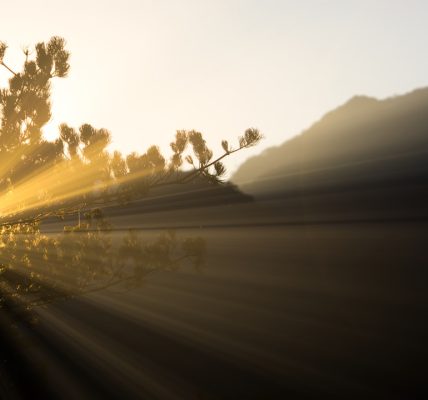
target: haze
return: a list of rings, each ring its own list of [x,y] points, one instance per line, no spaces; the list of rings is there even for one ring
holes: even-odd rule
[[[70,75],[66,80],[57,80],[53,90],[53,119],[44,132],[48,138],[56,137],[58,123],[65,122],[77,126],[85,122],[109,129],[113,135],[112,147],[126,153],[136,150],[142,152],[151,144],[158,144],[166,154],[176,129],[195,129],[201,131],[215,150],[220,150],[220,139],[232,139],[251,126],[259,128],[266,138],[262,144],[227,161],[227,166],[231,172],[247,157],[297,134],[324,114],[358,93],[383,98],[427,85],[428,60],[425,41],[428,31],[426,20],[428,5],[422,1],[219,1],[147,1],[114,0],[107,2],[78,0],[71,2],[44,0],[2,4],[0,39],[8,43],[7,63],[19,69],[22,61],[22,48],[57,35],[64,37],[72,54]],[[9,76],[3,69],[0,74],[0,82],[3,87]]]

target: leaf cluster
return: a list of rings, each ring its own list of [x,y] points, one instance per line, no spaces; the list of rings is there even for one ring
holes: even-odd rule
[[[64,123],[59,126],[57,139],[50,141],[43,138],[43,128],[51,117],[51,85],[53,79],[66,77],[70,69],[68,53],[64,39],[54,36],[47,42],[37,43],[33,52],[25,49],[25,61],[20,72],[15,72],[6,63],[7,45],[0,41],[0,65],[11,75],[8,86],[0,90],[0,214],[0,304],[37,305],[125,283],[130,286],[141,284],[147,275],[158,270],[173,271],[186,261],[197,267],[202,266],[205,255],[205,242],[197,237],[180,239],[172,232],[167,232],[150,241],[144,241],[136,231],[131,231],[118,242],[110,233],[111,226],[104,216],[100,205],[124,203],[144,195],[156,187],[177,184],[186,184],[198,178],[214,184],[221,183],[227,171],[222,160],[233,153],[257,144],[262,137],[256,128],[245,130],[234,149],[225,139],[220,143],[224,152],[216,157],[208,146],[201,132],[193,130],[178,130],[171,145],[172,157],[165,157],[157,146],[150,146],[145,152],[122,155],[119,151],[109,152],[108,147],[111,142],[111,134],[107,129],[94,127],[86,122],[76,129]],[[63,219],[81,210],[83,214],[82,221],[57,235],[45,235],[40,232],[40,223],[48,217],[57,216]]]

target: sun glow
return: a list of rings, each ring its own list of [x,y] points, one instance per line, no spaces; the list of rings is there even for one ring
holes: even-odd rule
[[[71,112],[73,109],[72,103],[69,100],[69,98],[72,94],[65,90],[60,84],[63,83],[58,80],[54,80],[53,84],[51,96],[51,118],[48,123],[43,126],[43,136],[46,140],[51,141],[56,140],[59,136],[59,128],[60,124],[65,123],[71,124],[75,122]]]
[[[46,140],[51,141],[53,141],[59,137],[59,126],[61,122],[56,116],[51,118],[49,122],[43,127],[43,136]]]

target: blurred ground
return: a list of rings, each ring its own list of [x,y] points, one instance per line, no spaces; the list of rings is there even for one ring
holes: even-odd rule
[[[263,399],[278,398],[424,398],[426,370],[428,324],[426,320],[428,302],[426,289],[428,257],[426,250],[427,226],[424,203],[424,186],[399,191],[401,198],[379,189],[316,193],[247,204],[129,214],[112,217],[119,236],[126,227],[140,228],[143,236],[155,236],[160,228],[175,227],[179,235],[204,237],[207,241],[208,256],[206,265],[200,272],[187,268],[171,273],[161,272],[149,276],[143,288],[130,291],[114,289],[71,301],[55,304],[39,310],[39,324],[28,333],[30,344],[25,353],[46,395],[61,398]],[[14,387],[25,391],[20,381]]]

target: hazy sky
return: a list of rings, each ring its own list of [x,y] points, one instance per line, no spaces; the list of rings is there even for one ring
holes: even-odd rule
[[[56,126],[63,121],[76,126],[86,122],[109,129],[113,135],[112,147],[127,153],[135,150],[142,153],[150,144],[158,144],[166,152],[176,129],[195,129],[203,132],[214,149],[220,151],[220,139],[232,139],[249,127],[258,127],[267,138],[256,148],[236,156],[226,163],[231,171],[247,157],[275,144],[279,144],[309,126],[326,112],[359,93],[381,98],[410,91],[415,88],[428,85],[428,55],[426,41],[428,37],[428,1],[402,0],[339,1],[209,0],[121,0],[89,1],[33,0],[14,2],[1,0],[0,38],[11,46],[5,60],[18,70],[22,47],[59,35],[66,38],[71,55],[71,70],[68,78],[56,81],[53,94],[53,120],[45,134],[56,135]],[[8,74],[0,71],[0,83],[4,87]]]

